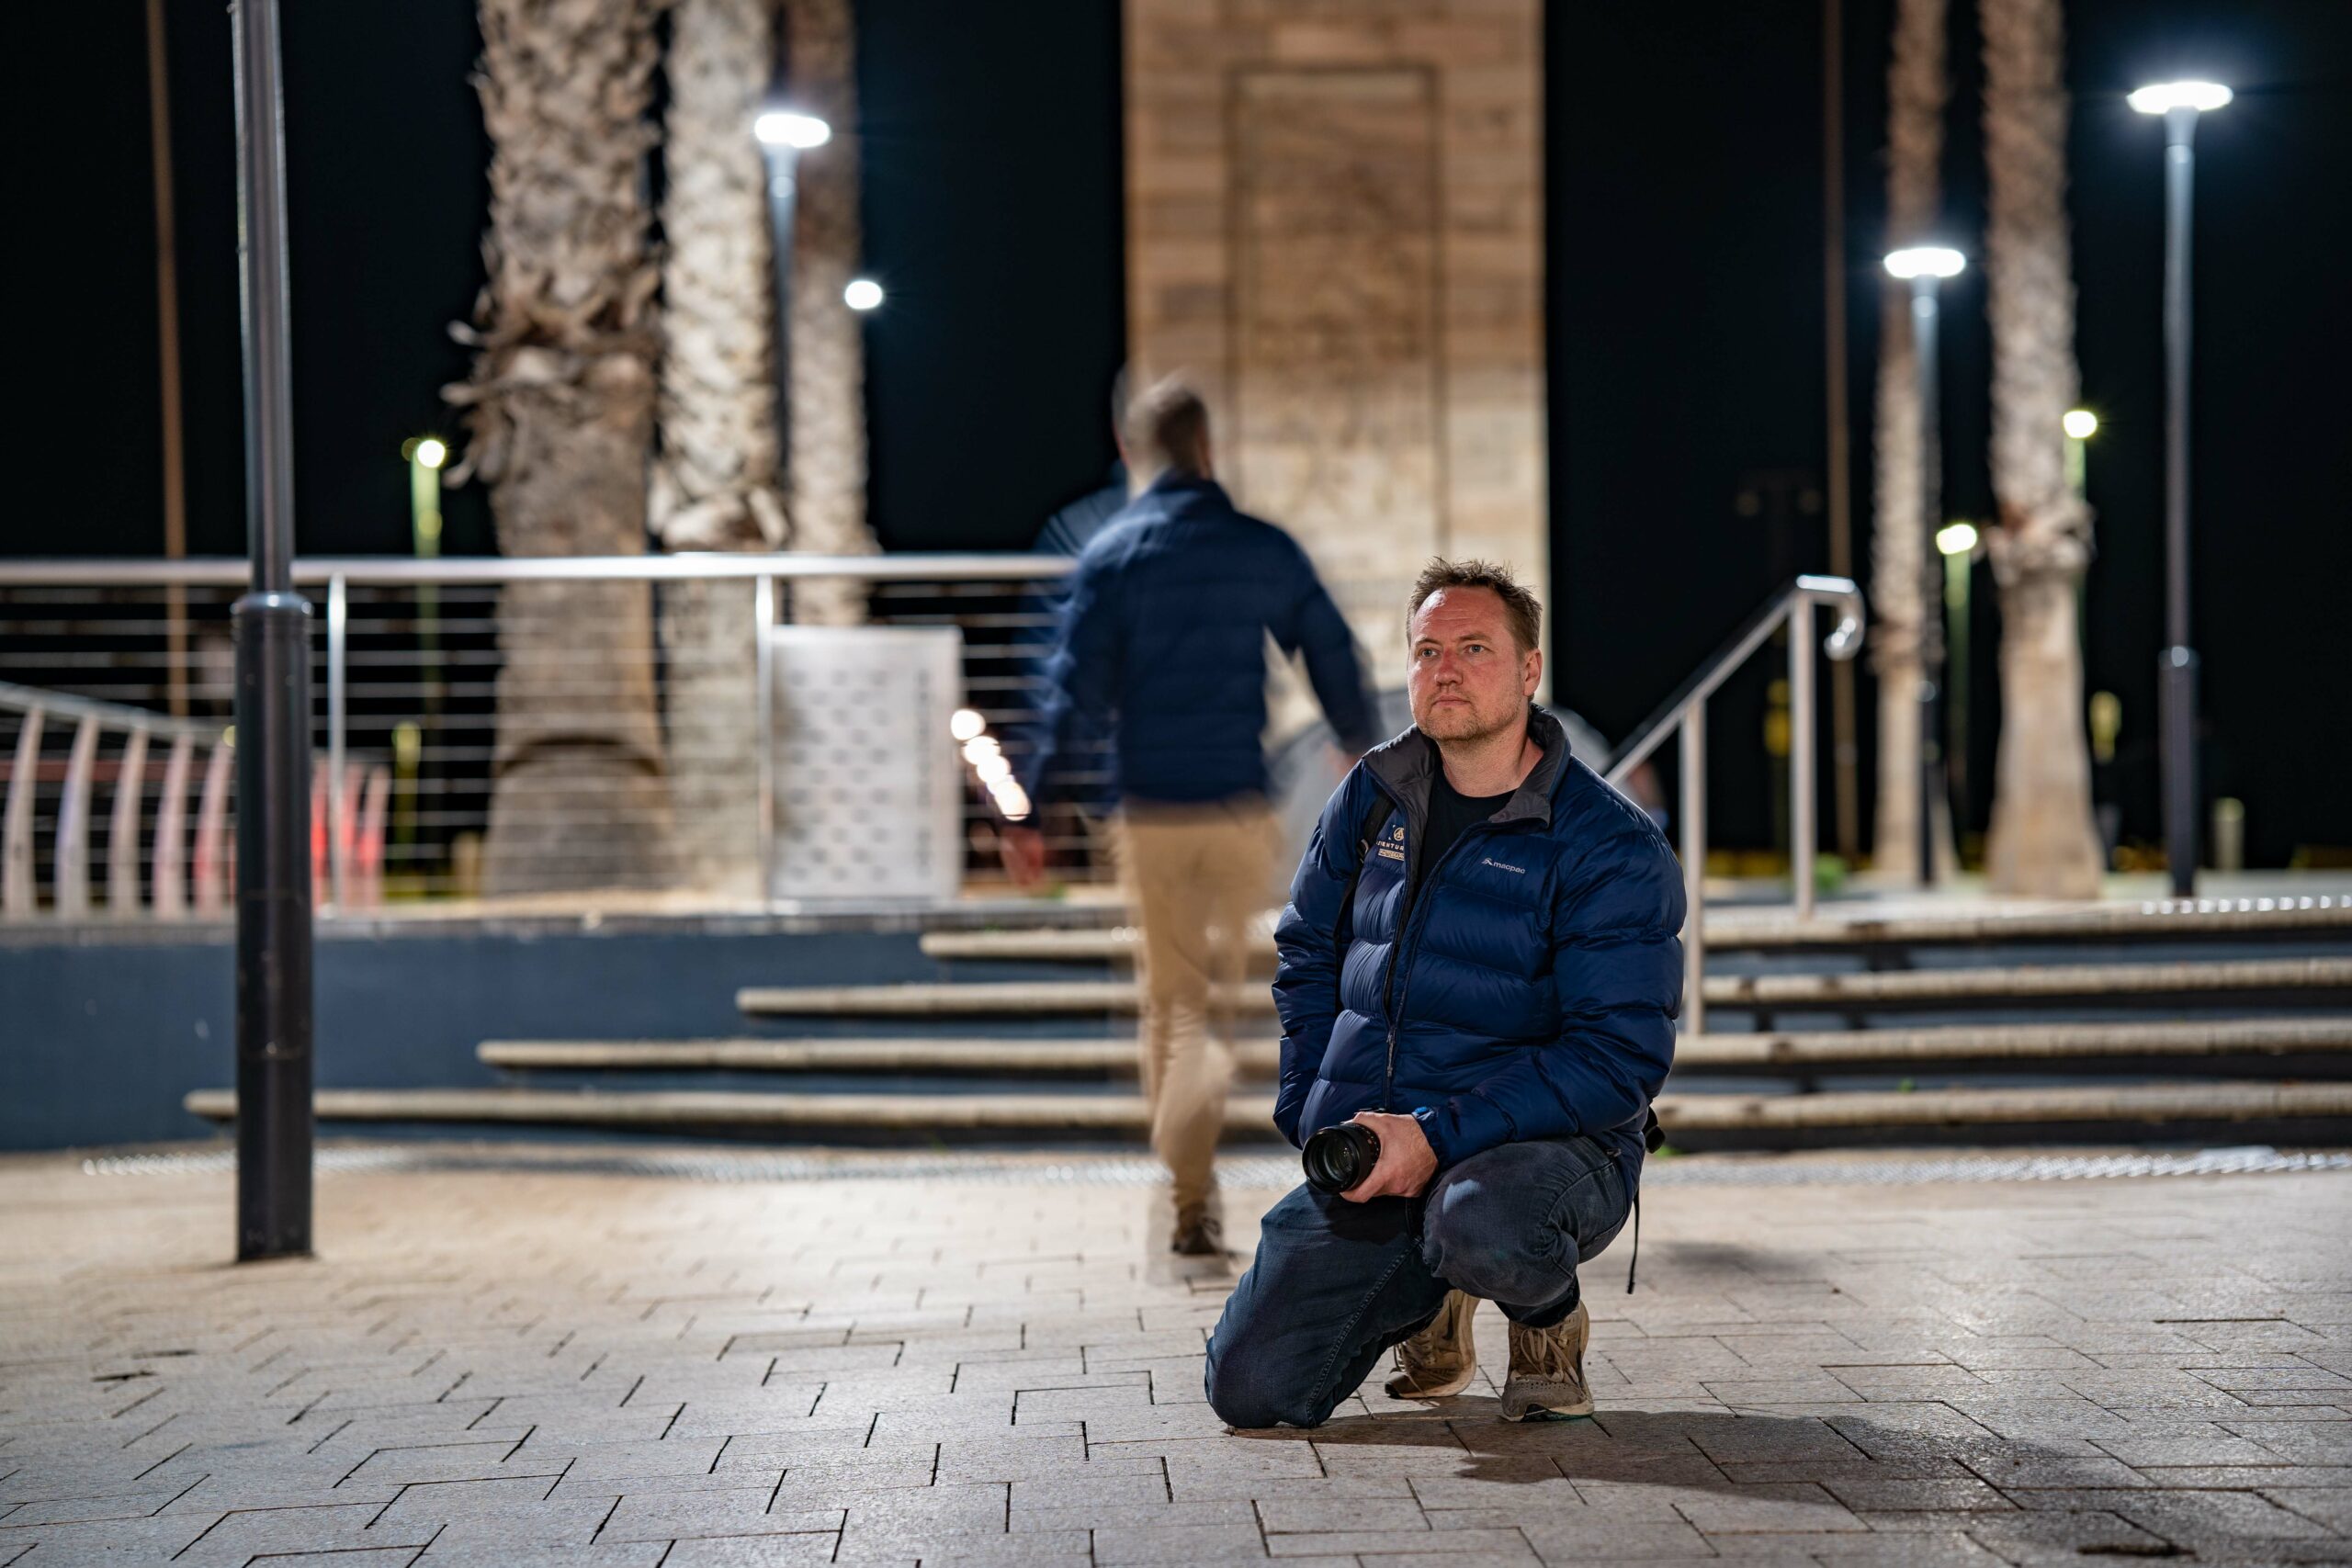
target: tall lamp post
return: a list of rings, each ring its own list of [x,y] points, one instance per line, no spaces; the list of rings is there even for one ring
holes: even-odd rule
[[[776,413],[779,460],[787,462],[791,447],[790,418],[789,344],[797,160],[801,152],[824,145],[831,137],[831,127],[821,118],[779,107],[759,114],[753,124],[754,136],[763,148],[766,169],[775,292],[775,373],[777,387]]]
[[[1921,887],[1933,886],[1936,875],[1934,802],[1943,786],[1940,743],[1937,728],[1939,685],[1942,671],[1941,605],[1944,570],[1935,536],[1941,526],[1938,344],[1939,283],[1962,272],[1966,262],[1958,251],[1941,247],[1914,247],[1890,253],[1883,261],[1889,275],[1910,283],[1919,414],[1921,578],[1919,587],[1919,777],[1917,818],[1917,874]]]
[[[1932,541],[1943,562],[1942,605],[1946,619],[1949,652],[1945,681],[1949,777],[1961,821],[1972,820],[1969,711],[1971,607],[1971,578],[1980,533],[1973,525],[1962,519],[1939,529]]]
[[[2066,471],[2069,484],[2078,498],[2086,498],[2087,487],[2086,454],[2088,442],[2100,427],[2096,414],[2087,409],[2077,408],[2067,412],[2062,418],[2062,428],[2066,438]]]
[[[2190,356],[2190,232],[2194,134],[2200,113],[2224,107],[2233,98],[2231,88],[2208,82],[2180,81],[2141,87],[2128,96],[2133,110],[2163,118],[2165,130],[2165,229],[2164,319],[2166,380],[2165,468],[2166,647],[2159,657],[2159,694],[2166,851],[2172,890],[2178,897],[2193,895],[2198,855],[2196,751],[2197,658],[2188,642],[2188,385]]]
[[[292,590],[293,531],[286,212],[277,0],[234,0],[233,20],[245,434],[252,588],[233,607],[239,822],[236,889],[237,1240],[241,1262],[310,1252],[312,1204],[312,954],[310,792],[311,758],[310,604]]]

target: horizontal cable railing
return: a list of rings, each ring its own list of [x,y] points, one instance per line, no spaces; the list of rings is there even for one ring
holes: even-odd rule
[[[763,898],[775,812],[790,810],[794,791],[775,775],[790,741],[756,698],[770,667],[756,625],[791,625],[796,587],[811,580],[856,581],[872,626],[941,630],[956,638],[961,682],[954,704],[978,713],[1000,756],[1017,764],[1034,721],[1067,558],[967,555],[854,557],[675,555],[555,558],[311,558],[296,562],[295,580],[313,604],[312,689],[321,907],[332,912],[392,900],[477,896],[490,887],[500,841],[528,841],[531,865],[551,889],[599,886]],[[154,765],[119,787],[130,736],[203,731],[216,739],[190,743],[200,779],[233,719],[234,662],[229,611],[247,581],[243,560],[0,560],[0,679],[34,694],[0,709],[0,766],[14,747],[29,760],[15,794],[11,917],[222,913],[234,832],[233,771],[222,761],[217,844],[175,852]],[[137,833],[96,847],[95,893],[78,897],[74,848],[87,809],[73,784],[109,801],[121,786],[141,792]],[[996,874],[989,792],[971,766],[954,762],[962,871]],[[1086,882],[1108,875],[1089,814],[1057,806],[1040,814],[1059,877]],[[79,702],[108,705],[89,767],[74,773],[60,716]],[[1063,794],[1087,805],[1107,794],[1107,758],[1083,747],[1058,775]],[[616,853],[615,835],[582,829],[603,820],[659,832],[660,852]],[[198,873],[176,903],[167,872]],[[501,783],[537,770],[527,794]]]
[[[330,910],[492,892],[618,887],[764,901],[775,896],[778,826],[896,771],[909,750],[932,754],[930,733],[891,739],[840,668],[777,658],[801,582],[855,581],[870,626],[953,640],[955,735],[937,738],[952,802],[949,882],[995,876],[994,826],[1036,720],[1067,557],[967,555],[842,557],[745,554],[550,558],[325,558],[297,561],[294,578],[313,599],[314,846],[321,905]],[[0,761],[6,761],[8,917],[222,913],[233,869],[232,604],[246,581],[242,560],[0,560]],[[1849,658],[1860,640],[1861,600],[1850,581],[1804,577],[1767,604],[1615,754],[1611,778],[1622,783],[1674,731],[1682,741],[1680,839],[1694,897],[1705,854],[1704,723],[1708,696],[1783,624],[1826,604],[1841,612],[1829,656]],[[1105,880],[1110,862],[1094,842],[1109,796],[1109,761],[1098,738],[1080,740],[1057,774],[1057,802],[1036,813],[1059,877]],[[1814,682],[1810,654],[1791,662],[1792,843],[1799,913],[1812,908]],[[903,820],[885,814],[831,832],[845,869],[906,855]],[[839,767],[808,767],[790,726],[837,708],[850,719]],[[116,830],[91,843],[91,814],[102,792]],[[1379,584],[1338,582],[1342,601],[1378,602]]]

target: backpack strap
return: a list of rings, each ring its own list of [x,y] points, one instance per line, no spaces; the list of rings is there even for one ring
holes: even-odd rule
[[[1627,1293],[1634,1292],[1640,1233],[1640,1192],[1637,1181],[1632,1201],[1633,1221],[1633,1240],[1628,1269]],[[1644,1146],[1648,1153],[1656,1154],[1665,1142],[1665,1136],[1653,1107],[1645,1110],[1641,1136]]]

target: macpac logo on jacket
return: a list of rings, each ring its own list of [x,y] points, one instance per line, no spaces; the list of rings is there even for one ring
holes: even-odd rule
[[[1369,752],[1334,794],[1298,871],[1277,931],[1276,1003],[1284,1028],[1275,1123],[1291,1142],[1369,1109],[1416,1114],[1442,1168],[1501,1143],[1581,1134],[1600,1138],[1615,1151],[1631,1189],[1640,1168],[1642,1123],[1671,1066],[1682,977],[1683,888],[1679,866],[1649,818],[1571,755],[1559,722],[1538,707],[1530,721],[1544,758],[1498,812],[1469,827],[1418,886],[1406,850],[1425,827],[1437,748],[1416,728]]]

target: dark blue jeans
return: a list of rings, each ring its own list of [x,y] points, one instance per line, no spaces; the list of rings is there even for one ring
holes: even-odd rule
[[[1234,1289],[1208,1346],[1204,1388],[1213,1409],[1233,1427],[1317,1427],[1362,1383],[1385,1352],[1430,1323],[1451,1288],[1494,1302],[1515,1322],[1536,1327],[1553,1326],[1572,1312],[1579,1297],[1576,1266],[1602,1251],[1625,1223],[1631,1196],[1611,1151],[1589,1137],[1507,1144],[1465,1159],[1439,1176],[1419,1199],[1383,1198],[1360,1204],[1300,1185],[1265,1214],[1254,1263]]]

